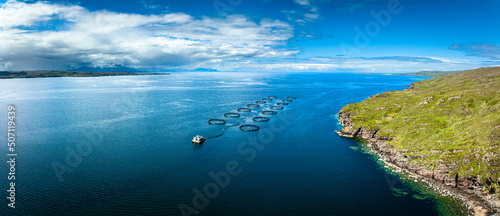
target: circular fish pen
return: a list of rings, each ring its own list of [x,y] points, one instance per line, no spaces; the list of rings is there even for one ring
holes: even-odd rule
[[[256,125],[252,125],[246,124],[247,125],[243,125],[239,126],[239,129],[243,131],[257,131],[261,128],[260,127]]]
[[[251,109],[247,108],[238,108],[237,111],[240,112],[251,112]]]
[[[297,97],[288,97],[280,98],[271,95],[239,108],[237,108],[237,112],[232,111],[223,114],[225,118],[221,119],[209,119],[208,122],[209,125],[221,125],[211,129],[215,129],[219,128],[223,130],[219,133],[208,137],[204,137],[205,140],[217,138],[223,136],[229,129],[237,127],[242,131],[259,131],[260,127],[254,124],[267,124],[262,122],[270,122],[272,115],[277,115],[280,110],[284,110],[285,107]],[[248,119],[252,119],[252,122],[243,123]],[[258,110],[263,108],[270,108],[265,110]],[[197,139],[196,141],[193,137],[193,141],[196,143]]]
[[[240,115],[239,113],[226,113],[225,112],[224,117],[232,118],[236,118],[241,116]]]
[[[277,110],[282,110],[285,108],[282,106],[271,106],[270,109]]]
[[[269,118],[267,117],[254,117],[252,120],[255,122],[265,122],[269,121]]]
[[[277,113],[277,111],[262,111],[261,113],[264,115],[276,115]]]
[[[222,119],[209,119],[208,122],[208,124],[215,125],[222,125],[226,124],[226,121]]]

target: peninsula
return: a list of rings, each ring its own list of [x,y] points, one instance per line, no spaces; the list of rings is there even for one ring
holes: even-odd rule
[[[451,75],[461,73],[465,71],[466,70],[458,70],[454,71],[422,71],[411,73],[400,73],[396,75],[416,76],[421,76],[434,77],[438,77]]]
[[[477,215],[487,215],[494,212],[498,213],[500,208],[500,67],[474,69],[456,74],[434,78],[413,83],[410,88],[403,91],[391,91],[372,96],[364,101],[359,103],[350,104],[342,108],[338,116],[343,129],[336,132],[342,137],[359,137],[363,139],[373,153],[377,154],[388,164],[415,174],[427,182],[435,186],[447,189],[465,198],[466,202],[473,207]]]
[[[111,76],[119,76],[140,75],[170,75],[167,73],[148,73],[126,72],[78,72],[74,71],[54,70],[39,70],[37,71],[0,71],[0,79],[24,78],[34,78],[57,77],[88,77]]]

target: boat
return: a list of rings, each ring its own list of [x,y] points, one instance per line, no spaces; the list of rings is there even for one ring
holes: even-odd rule
[[[198,135],[194,137],[193,138],[192,143],[198,144],[202,144],[206,139],[203,137]]]

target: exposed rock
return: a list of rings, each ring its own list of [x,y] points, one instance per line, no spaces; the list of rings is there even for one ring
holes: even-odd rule
[[[450,102],[456,100],[461,99],[462,95],[458,95],[453,97],[448,98],[448,102],[449,100]]]
[[[420,103],[419,104],[419,105],[423,105],[428,104],[435,98],[432,96],[429,97],[425,99]]]
[[[336,133],[343,137],[361,137],[368,141],[367,146],[376,154],[385,159],[386,162],[427,179],[432,180],[449,188],[456,188],[461,190],[454,191],[460,196],[465,195],[469,201],[469,203],[473,208],[476,215],[490,215],[499,212],[500,206],[500,201],[494,197],[487,199],[487,195],[480,189],[485,183],[480,182],[481,176],[476,176],[473,178],[464,177],[452,172],[450,167],[457,166],[454,164],[445,166],[438,163],[437,167],[433,170],[428,170],[414,163],[409,162],[413,160],[413,156],[407,155],[411,152],[407,150],[397,150],[385,141],[392,139],[389,137],[378,137],[376,135],[380,129],[368,129],[361,127],[356,127],[351,118],[353,114],[340,112],[338,117],[343,127],[341,131],[336,131]],[[481,157],[481,154],[475,153],[473,157],[480,158],[485,161],[488,161],[492,158],[497,158],[498,154],[492,153],[488,153]],[[440,154],[446,154],[447,151],[430,150],[433,155]],[[447,99],[450,101],[460,99],[461,95]],[[495,181],[492,178],[490,183]],[[500,184],[500,177],[498,181]]]

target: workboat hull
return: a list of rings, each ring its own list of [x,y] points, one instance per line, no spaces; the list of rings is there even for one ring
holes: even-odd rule
[[[202,144],[205,140],[204,138],[203,140],[199,140],[199,141],[192,140],[192,143],[197,144]]]

